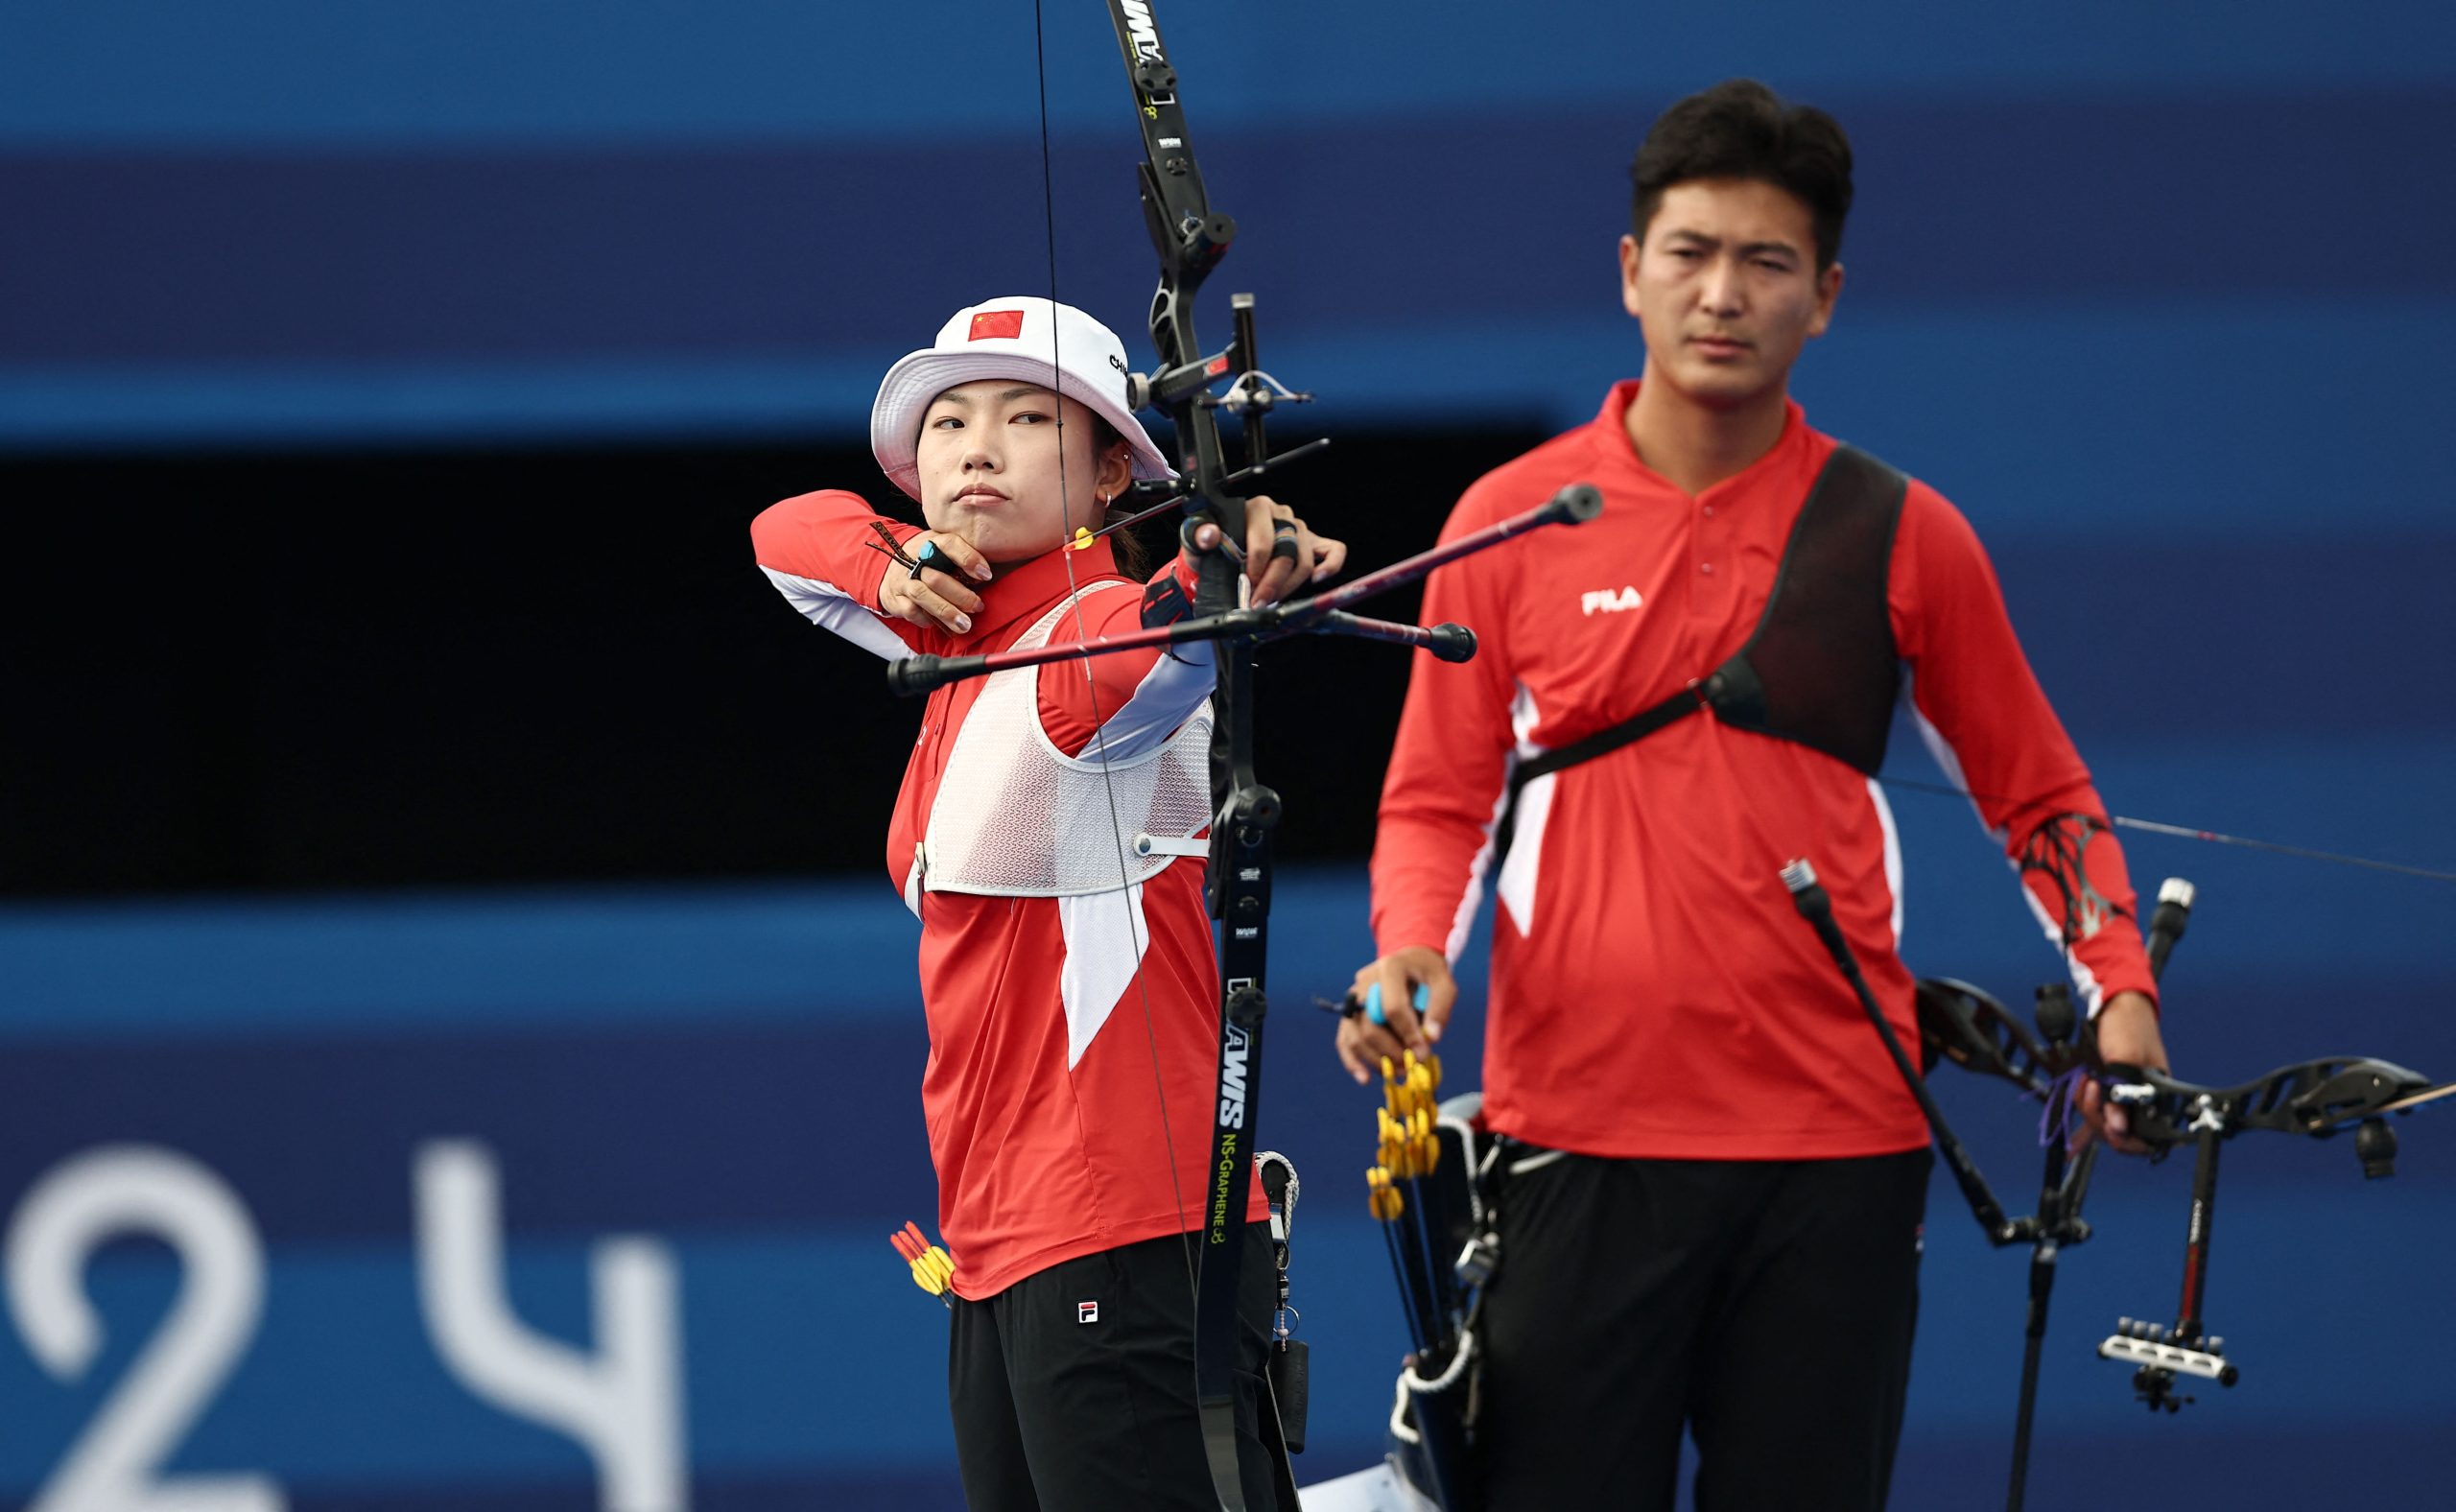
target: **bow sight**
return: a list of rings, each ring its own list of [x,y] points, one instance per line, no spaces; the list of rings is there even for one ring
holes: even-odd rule
[[[2435,1085],[2411,1071],[2373,1058],[2326,1057],[2281,1068],[2234,1088],[2201,1087],[2152,1069],[2101,1061],[2090,1026],[2079,1023],[2066,986],[2039,988],[2037,1034],[1983,989],[1950,979],[1924,979],[1917,983],[1917,1010],[1925,1070],[1944,1059],[1971,1072],[1999,1077],[2047,1105],[2043,1180],[2036,1215],[2009,1220],[1905,1055],[1862,975],[1807,862],[1785,866],[1782,878],[1858,997],[1928,1120],[1935,1144],[1993,1245],[2031,1245],[2025,1348],[2007,1506],[2022,1507],[2039,1366],[2057,1260],[2063,1248],[2087,1240],[2091,1231],[2079,1216],[2099,1146],[2093,1142],[2069,1154],[2065,1131],[2072,1099],[2085,1080],[2097,1082],[2110,1103],[2126,1111],[2129,1136],[2149,1146],[2155,1161],[2187,1143],[2195,1158],[2178,1320],[2169,1326],[2125,1317],[2097,1348],[2099,1357],[2132,1365],[2135,1395],[2153,1411],[2175,1412],[2191,1400],[2175,1389],[2183,1376],[2233,1385],[2242,1373],[2204,1319],[2220,1146],[2239,1132],[2257,1129],[2326,1139],[2353,1126],[2355,1151],[2367,1179],[2392,1174],[2397,1140],[2384,1118],[2456,1093],[2456,1083]],[[2168,956],[2187,926],[2195,893],[2189,882],[2167,879],[2146,938],[2152,976],[2161,980]]]

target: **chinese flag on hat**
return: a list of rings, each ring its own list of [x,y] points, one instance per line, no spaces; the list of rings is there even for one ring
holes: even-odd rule
[[[1017,339],[1021,337],[1025,312],[1021,310],[977,312],[972,318],[967,340],[972,341],[994,339]]]

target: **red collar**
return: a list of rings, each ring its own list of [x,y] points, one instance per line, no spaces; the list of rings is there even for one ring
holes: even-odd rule
[[[985,585],[974,584],[983,601],[981,611],[974,617],[974,629],[956,638],[966,643],[983,638],[1027,616],[1036,614],[1067,595],[1070,589],[1102,579],[1122,579],[1123,575],[1117,567],[1109,540],[1102,536],[1081,550],[1054,550],[1001,569],[998,576]]]
[[[1642,380],[1631,379],[1618,382],[1610,389],[1593,424],[1598,455],[1654,489],[1687,500],[1688,496],[1643,462],[1626,430],[1627,408],[1635,401]],[[1782,433],[1766,453],[1739,473],[1708,488],[1708,495],[1745,490],[1773,471],[1796,463],[1798,450],[1813,436],[1799,401],[1786,396],[1784,424]]]

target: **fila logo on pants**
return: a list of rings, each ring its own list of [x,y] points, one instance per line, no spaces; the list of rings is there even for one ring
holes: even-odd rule
[[[1616,591],[1608,589],[1586,591],[1581,597],[1582,613],[1590,616],[1597,612],[1618,612],[1636,609],[1642,605],[1643,600],[1639,591],[1632,584]]]

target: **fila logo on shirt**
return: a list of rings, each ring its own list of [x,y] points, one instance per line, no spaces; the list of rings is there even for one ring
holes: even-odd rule
[[[1597,612],[1618,612],[1636,609],[1642,605],[1642,596],[1632,584],[1616,591],[1607,589],[1586,591],[1581,597],[1582,613],[1591,616]]]
[[[1077,1302],[1078,1324],[1092,1324],[1098,1322],[1098,1303],[1095,1300]]]

